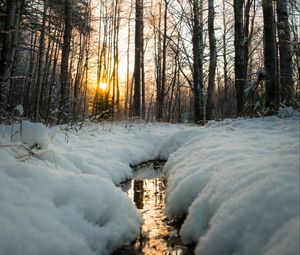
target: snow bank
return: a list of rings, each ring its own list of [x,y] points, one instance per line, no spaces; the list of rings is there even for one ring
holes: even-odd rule
[[[64,133],[59,132],[56,134],[50,147],[54,151],[58,152],[55,157],[56,162],[63,167],[68,167],[72,172],[96,175],[111,180],[114,184],[118,184],[132,177],[132,171],[129,165],[135,165],[141,162],[159,157],[159,149],[165,138],[181,129],[181,126],[146,124],[138,124],[124,128],[124,125],[118,125],[108,124],[104,126],[93,126],[88,130],[84,130],[78,134],[69,133],[67,139]],[[54,159],[50,154],[46,154],[43,158],[54,163]],[[63,140],[68,139],[68,144]]]
[[[297,254],[299,250],[298,242],[299,236],[299,196],[299,118],[281,120],[275,117],[270,117],[263,119],[239,120],[235,121],[227,120],[223,123],[211,122],[191,138],[186,133],[187,141],[170,156],[164,170],[168,177],[167,200],[167,212],[169,217],[179,217],[187,213],[187,217],[182,227],[181,232],[182,239],[187,243],[197,242],[195,253],[200,255],[229,254]],[[171,138],[166,144],[172,144]],[[181,139],[184,134],[180,133]]]
[[[20,132],[19,125],[0,127],[0,255],[64,254],[108,254],[123,244],[132,240],[138,234],[141,220],[133,203],[114,185],[132,177],[132,172],[130,166],[146,160],[159,158],[168,160],[163,170],[168,177],[167,198],[167,213],[169,217],[187,216],[181,230],[181,236],[185,242],[197,242],[196,254],[204,255],[225,254],[264,254],[268,255],[283,254],[297,254],[299,234],[299,117],[280,119],[273,117],[262,119],[236,120],[226,120],[222,123],[218,122],[211,122],[204,128],[192,126],[153,124],[136,124],[132,125],[118,124],[91,125],[78,132],[74,130],[65,132],[56,127],[51,129],[25,121]],[[27,151],[38,143],[40,150],[35,150],[33,155]]]
[[[49,130],[40,123],[33,123],[24,119],[20,124],[6,125],[0,125],[0,130],[1,142],[6,144],[10,142],[21,142],[25,144],[30,148],[42,149],[46,149],[50,141],[49,136]]]
[[[0,235],[0,254],[6,255],[21,254],[97,254],[106,254],[120,246],[124,242],[134,239],[139,230],[141,220],[129,199],[110,182],[104,179],[88,175],[76,175],[51,171],[47,167],[11,162],[1,166],[0,191],[0,201],[1,206],[0,221],[1,228]]]
[[[20,125],[8,126],[0,126],[0,202],[0,255],[69,254],[108,254],[125,243],[135,239],[139,231],[142,220],[134,205],[121,190],[114,185],[131,177],[133,173],[128,165],[157,157],[157,151],[166,136],[180,129],[166,125],[133,125],[125,128],[123,124],[116,125],[108,124],[101,126],[90,125],[79,132],[72,130],[64,132],[58,127],[48,129],[41,125],[24,121],[20,132]],[[28,149],[39,145],[40,150],[34,150],[34,155],[29,154]]]

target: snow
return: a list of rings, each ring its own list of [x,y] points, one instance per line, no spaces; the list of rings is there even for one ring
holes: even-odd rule
[[[62,126],[47,128],[40,124],[27,121],[11,126],[0,126],[0,255],[63,254],[109,254],[122,245],[131,241],[138,235],[142,219],[134,205],[116,185],[132,177],[133,173],[130,167],[144,161],[157,158],[168,160],[163,170],[168,179],[167,194],[167,214],[169,218],[187,216],[181,229],[181,237],[186,243],[196,242],[195,254],[264,254],[268,255],[297,254],[299,234],[299,115],[294,113],[290,118],[280,119],[274,116],[265,118],[226,120],[222,122],[210,122],[204,127],[180,125],[133,123],[105,123],[101,125],[90,124],[79,130],[74,129],[64,130]],[[142,172],[136,174],[142,178],[152,176],[144,176]]]
[[[292,106],[285,106],[283,103],[280,108],[279,106],[279,108],[278,115],[282,118],[286,118],[295,116],[299,117],[300,116],[299,112],[295,111]]]
[[[129,198],[115,185],[132,177],[132,171],[129,165],[134,165],[144,160],[157,158],[157,151],[167,134],[177,132],[181,127],[147,125],[142,124],[132,125],[118,124],[90,125],[79,131],[71,129],[67,131],[61,127],[47,128],[40,124],[23,120],[22,124],[16,124],[12,126],[0,126],[0,255],[69,254],[108,254],[122,245],[135,239],[139,232],[142,220],[136,208]],[[34,147],[32,156],[28,150]],[[33,146],[39,144],[38,148]]]
[[[291,255],[299,253],[299,219],[295,218],[287,222],[281,227],[279,229],[272,237],[270,241],[267,244],[265,248],[264,253],[267,255],[271,255],[282,254]]]
[[[187,215],[181,230],[181,238],[188,243],[197,242],[195,254],[230,254],[298,254],[299,224],[291,224],[299,221],[299,118],[281,120],[275,117],[269,117],[264,119],[236,120],[238,121],[227,120],[223,123],[211,122],[191,138],[187,134],[180,134],[182,140],[187,140],[175,152],[171,154],[164,170],[168,177],[167,200],[167,212],[169,217],[179,217]],[[182,139],[183,135],[188,139]]]
[[[36,145],[41,149],[46,149],[49,143],[48,133],[47,135],[48,130],[40,123],[32,123],[28,121],[22,121],[21,132],[21,141],[25,144],[29,145],[29,147],[32,147]]]
[[[94,254],[99,251],[103,254],[114,249],[127,239],[134,239],[139,229],[140,219],[128,199],[108,181],[90,176],[82,176],[52,173],[41,166],[28,166],[16,164],[4,166],[4,170],[1,174],[1,192],[0,196],[1,210],[0,254]],[[125,222],[127,224],[119,224]]]
[[[24,109],[22,105],[20,104],[18,105],[14,108],[17,112],[18,112],[19,116],[23,116],[24,112]]]

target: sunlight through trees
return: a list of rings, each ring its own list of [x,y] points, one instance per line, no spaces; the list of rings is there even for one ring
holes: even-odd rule
[[[279,107],[290,106],[299,109],[300,73],[300,46],[299,39],[300,27],[299,2],[295,0],[278,0],[272,2],[268,0],[235,0],[231,3],[223,0],[164,0],[160,1],[148,0],[66,0],[62,1],[36,0],[0,0],[0,102],[1,122],[16,116],[15,106],[23,105],[25,118],[49,124],[75,122],[89,118],[94,120],[140,118],[148,121],[191,122],[202,124],[211,119],[221,119],[238,116],[258,116],[276,113]]]

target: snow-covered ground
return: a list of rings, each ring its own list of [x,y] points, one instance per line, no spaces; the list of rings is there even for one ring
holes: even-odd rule
[[[132,173],[130,166],[146,160],[155,158],[168,159],[164,170],[168,178],[167,199],[167,213],[170,218],[188,214],[181,231],[182,237],[186,242],[197,242],[196,254],[298,254],[299,224],[299,118],[280,119],[276,117],[269,117],[264,119],[228,120],[222,123],[211,122],[205,128],[183,125],[149,124],[138,123],[127,125],[123,123],[85,126],[82,130],[65,132],[58,127],[49,129],[40,125],[24,121],[20,133],[20,125],[8,126],[0,126],[0,255],[67,254],[108,254],[123,244],[134,239],[138,233],[142,220],[132,202],[115,185],[131,177]],[[33,148],[34,155],[29,154],[28,147]]]
[[[39,124],[34,124],[27,121],[23,121],[20,135],[20,125],[8,126],[0,126],[0,255],[11,255],[20,254],[25,255],[68,254],[72,255],[103,254],[108,254],[123,244],[136,238],[139,232],[142,221],[135,206],[125,194],[115,185],[132,177],[132,171],[129,165],[134,165],[144,160],[156,158],[165,136],[180,130],[184,127],[164,125],[139,124],[125,127],[125,124],[117,124],[93,125],[87,126],[77,133],[73,130],[64,133],[59,127],[48,129]],[[35,155],[31,155],[27,149],[33,147]],[[41,146],[40,150],[34,149]]]
[[[255,255],[264,254],[285,254],[294,255],[299,254],[299,124],[299,118],[289,119],[279,119],[275,116],[263,119],[236,120],[238,121],[227,120],[223,123],[210,122],[205,128],[195,131],[183,132],[172,137],[163,146],[161,151],[167,151],[174,140],[178,141],[179,149],[170,155],[164,169],[168,177],[167,199],[168,217],[179,217],[187,213],[187,217],[182,227],[181,232],[182,239],[187,243],[196,242],[196,254],[206,255],[239,254]]]

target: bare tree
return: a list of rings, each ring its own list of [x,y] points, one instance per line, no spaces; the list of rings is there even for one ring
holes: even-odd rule
[[[10,86],[10,81],[13,63],[14,61],[17,43],[18,41],[18,37],[19,23],[23,1],[19,0],[6,0],[6,11],[4,25],[3,40],[3,44],[1,53],[0,66],[0,112],[5,110],[7,106],[6,104],[7,96],[7,92]]]
[[[163,33],[162,54],[162,61],[161,80],[159,88],[158,86],[157,95],[157,106],[156,119],[160,121],[163,117],[163,112],[165,96],[166,84],[166,71],[167,45],[167,28],[168,12],[168,8],[169,0],[164,0],[164,5],[163,26]]]
[[[134,89],[133,110],[133,116],[138,117],[140,117],[141,111],[141,95],[142,69],[142,64],[141,59],[142,61],[143,47],[143,0],[136,0],[136,18],[135,23],[136,21],[135,34],[135,57],[134,78]]]
[[[288,103],[290,103],[291,98],[293,94],[293,71],[291,47],[290,29],[289,24],[289,18],[287,4],[288,6],[288,0],[277,0],[276,3],[277,20],[278,36],[278,41],[280,61],[279,80],[280,81],[281,97],[284,100]]]
[[[203,72],[202,68],[203,52],[203,30],[202,21],[200,24],[200,13],[202,9],[202,0],[193,0],[193,39],[192,37],[193,45],[193,81],[194,103],[194,121],[199,123],[204,120],[204,110],[203,89]]]
[[[237,115],[243,114],[244,102],[244,94],[246,74],[246,66],[244,46],[244,39],[245,41],[244,32],[244,17],[243,12],[244,0],[234,0],[234,16],[235,38],[234,42],[235,52],[235,85],[236,91]]]
[[[71,38],[73,26],[73,0],[65,0],[64,8],[65,20],[65,25],[64,32],[62,53],[61,66],[61,76],[60,99],[60,121],[66,121],[67,119],[67,115],[69,87],[69,58],[71,47]]]
[[[40,117],[40,101],[42,85],[42,76],[43,66],[44,60],[43,62],[45,43],[45,37],[46,23],[48,7],[48,2],[49,1],[45,0],[44,3],[43,17],[42,22],[40,38],[39,45],[38,64],[37,67],[37,79],[35,88],[34,99],[34,107],[33,114],[35,121],[39,121]]]
[[[268,109],[269,113],[274,113],[277,108],[278,108],[277,101],[278,90],[276,82],[276,47],[275,36],[274,13],[273,9],[272,0],[263,0],[262,3],[263,10],[264,30],[264,63],[266,75],[266,101],[265,105]]]
[[[212,119],[213,115],[213,108],[214,104],[213,100],[213,96],[215,84],[215,76],[217,61],[216,41],[214,27],[214,18],[215,14],[214,5],[214,0],[208,0],[208,21],[209,43],[209,53],[210,55],[208,85],[207,95],[206,114],[206,120],[208,120]]]
[[[131,106],[131,102],[130,98],[132,97],[129,95],[133,93],[130,93],[132,85],[131,87],[130,84],[130,75],[129,71],[130,61],[130,50],[131,32],[131,24],[132,8],[133,0],[131,0],[130,8],[129,13],[128,22],[127,35],[128,33],[127,43],[126,62],[127,65],[126,70],[126,82],[125,101],[125,110],[124,108],[125,118],[129,117],[128,116],[128,110],[130,104]]]

